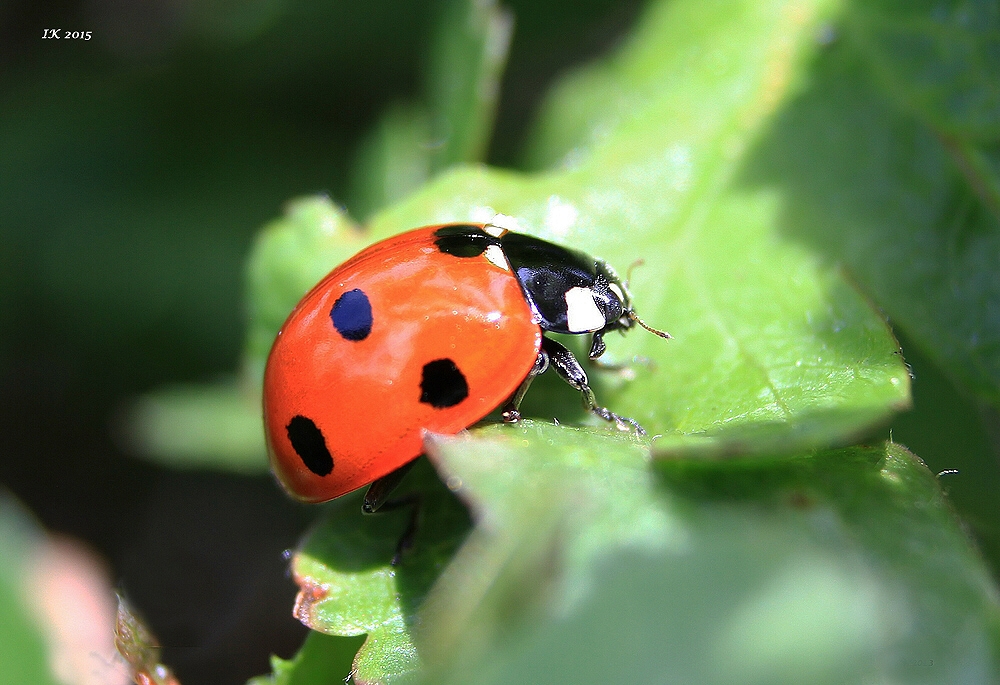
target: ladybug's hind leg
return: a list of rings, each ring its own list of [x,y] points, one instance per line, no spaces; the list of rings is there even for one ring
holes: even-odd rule
[[[580,363],[569,349],[556,341],[543,336],[542,343],[542,352],[548,356],[549,362],[563,380],[581,393],[586,409],[603,419],[614,423],[619,430],[626,431],[634,430],[640,435],[645,435],[645,431],[637,422],[630,418],[621,416],[597,404],[596,398],[591,388],[585,371]]]
[[[383,513],[403,508],[410,508],[410,514],[406,528],[397,543],[395,553],[391,562],[393,566],[398,565],[404,555],[413,545],[418,526],[418,520],[421,503],[420,494],[415,492],[393,499],[388,499],[417,460],[413,460],[408,463],[371,483],[365,495],[362,510],[365,514]]]
[[[377,479],[370,484],[366,492],[362,508],[364,514],[370,514],[380,511],[388,511],[399,507],[393,504],[399,500],[388,500],[389,497],[416,462],[416,460],[412,460],[388,474]]]

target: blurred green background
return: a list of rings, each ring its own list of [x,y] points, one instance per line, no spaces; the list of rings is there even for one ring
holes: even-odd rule
[[[145,616],[165,647],[164,659],[186,685],[238,683],[268,670],[268,654],[292,655],[306,632],[289,614],[294,590],[281,552],[294,545],[313,513],[288,501],[269,477],[165,470],[134,458],[123,436],[123,411],[137,395],[169,383],[214,381],[237,370],[243,335],[242,264],[259,226],[279,215],[288,198],[325,191],[337,202],[348,202],[348,171],[360,140],[383,110],[420,96],[422,63],[441,3],[383,0],[362,3],[277,0],[130,3],[123,0],[0,3],[0,487],[7,487],[48,529],[84,539],[109,561],[113,578]],[[605,51],[626,33],[642,6],[636,1],[592,0],[537,3],[523,0],[506,3],[517,19],[489,161],[512,166],[538,100],[558,73]],[[92,31],[92,40],[41,39],[45,28]]]
[[[289,614],[294,591],[282,552],[293,546],[315,514],[288,501],[269,477],[168,470],[134,458],[125,437],[123,412],[138,395],[174,383],[214,381],[236,373],[245,331],[242,298],[243,261],[260,226],[279,215],[287,199],[322,191],[361,217],[372,208],[353,193],[349,174],[364,136],[382,112],[421,97],[427,48],[441,4],[375,0],[367,3],[287,1],[131,3],[124,0],[0,4],[0,481],[49,529],[84,539],[110,562],[112,576],[146,617],[165,647],[164,659],[186,685],[239,683],[268,669],[268,653],[291,657],[306,632]],[[895,419],[890,435],[925,460],[934,472],[959,469],[940,481],[995,571],[1000,565],[1000,526],[995,503],[999,422],[995,411],[968,399],[905,338],[901,344],[914,373],[914,410]],[[643,6],[638,1],[504,2],[517,19],[488,161],[497,166],[520,167],[523,141],[541,96],[560,73],[607,51],[627,32]],[[42,40],[45,28],[92,31],[92,40]],[[842,258],[835,241],[809,240],[811,248],[836,262]]]

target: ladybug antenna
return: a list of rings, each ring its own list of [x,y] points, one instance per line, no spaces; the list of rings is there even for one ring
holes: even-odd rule
[[[652,327],[647,324],[631,309],[626,312],[626,316],[632,321],[639,324],[644,329],[664,339],[669,339],[673,337],[667,332]]]
[[[626,289],[628,289],[633,269],[644,264],[645,260],[641,258],[638,258],[630,264],[628,268],[626,273],[626,277],[624,283]]]
[[[652,327],[648,325],[630,308],[625,313],[628,318],[635,323],[637,323],[646,330],[664,339],[669,339],[673,336],[666,332]],[[632,272],[634,268],[644,265],[645,260],[640,257],[630,264],[627,270],[624,285],[627,292]]]

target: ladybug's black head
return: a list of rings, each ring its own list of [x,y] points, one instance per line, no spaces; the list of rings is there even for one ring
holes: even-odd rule
[[[663,337],[670,337],[645,325],[635,314],[626,285],[606,263],[582,252],[569,249],[528,235],[507,231],[497,237],[477,228],[454,226],[438,230],[439,248],[444,240],[451,241],[441,250],[461,256],[484,253],[488,244],[498,244],[513,271],[532,310],[535,322],[546,332],[570,334],[594,334],[590,358],[597,358],[604,350],[602,335],[611,330],[627,330],[636,323]]]
[[[669,333],[650,327],[637,316],[632,305],[631,296],[626,283],[619,278],[612,268],[601,260],[597,260],[595,279],[590,289],[594,302],[605,317],[604,327],[594,331],[593,339],[589,357],[596,360],[606,350],[602,335],[613,330],[627,331],[636,324],[663,338],[670,338]]]

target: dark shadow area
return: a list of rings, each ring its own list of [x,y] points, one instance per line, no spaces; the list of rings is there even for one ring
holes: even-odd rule
[[[924,460],[932,472],[941,473],[940,484],[970,533],[974,537],[991,568],[996,579],[1000,582],[1000,525],[997,520],[997,490],[1000,485],[1000,464],[996,450],[996,442],[984,424],[989,420],[990,410],[978,407],[974,400],[964,394],[915,346],[909,346],[904,338],[903,343],[910,352],[906,357],[914,372],[913,386],[914,410],[899,415],[891,425],[890,435],[894,441],[905,445]]]
[[[863,449],[849,448],[793,458],[784,457],[717,461],[692,459],[656,461],[655,471],[673,494],[689,498],[694,502],[715,502],[719,503],[750,502],[763,506],[791,507],[797,509],[808,509],[819,499],[837,502],[849,502],[852,498],[843,496],[841,481],[845,481],[856,487],[858,474],[863,474],[866,482],[877,483],[880,477],[881,456],[877,450],[867,451]]]
[[[780,110],[767,134],[752,151],[737,183],[753,188],[779,186],[786,201],[778,228],[787,239],[802,243],[845,271],[890,318],[892,324],[973,393],[995,397],[1000,361],[1000,282],[995,261],[1000,253],[1000,225],[976,196],[967,179],[961,176],[943,140],[873,84],[872,68],[858,56],[846,39],[831,45],[814,64],[808,88]]]
[[[784,202],[778,230],[787,240],[800,243],[843,272],[886,316],[901,340],[903,355],[914,370],[914,408],[896,417],[889,430],[877,434],[908,446],[936,472],[957,467],[960,473],[943,477],[941,483],[961,517],[972,529],[996,575],[1000,566],[1000,548],[994,495],[1000,485],[1000,463],[980,417],[1000,378],[1000,281],[997,277],[1000,251],[1000,225],[957,164],[947,140],[927,126],[879,84],[874,73],[845,33],[823,51],[811,69],[808,85],[777,114],[769,130],[751,151],[736,183],[751,189],[779,189]]]

